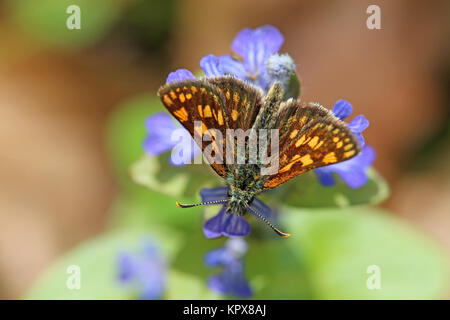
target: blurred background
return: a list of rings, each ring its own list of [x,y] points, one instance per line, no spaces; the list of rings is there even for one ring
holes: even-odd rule
[[[119,105],[137,96],[154,94],[169,72],[181,67],[199,71],[199,61],[204,55],[230,53],[230,42],[241,28],[272,24],[284,34],[285,43],[280,52],[287,52],[294,58],[302,85],[302,100],[317,101],[330,108],[341,98],[352,102],[355,114],[364,114],[371,122],[365,133],[366,141],[377,150],[376,168],[390,184],[392,196],[382,205],[450,251],[450,147],[450,2],[443,0],[425,1],[348,1],[254,0],[202,1],[86,0],[82,1],[50,0],[35,1],[11,0],[0,3],[0,299],[20,298],[44,269],[59,256],[83,241],[103,232],[108,227],[109,211],[118,190],[107,137],[109,124]],[[72,3],[81,6],[81,30],[67,30],[65,9]],[[381,30],[367,30],[367,8],[372,3],[381,7]]]

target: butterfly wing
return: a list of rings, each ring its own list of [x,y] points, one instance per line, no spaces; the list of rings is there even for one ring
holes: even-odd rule
[[[158,94],[163,104],[169,111],[191,135],[194,138],[199,135],[201,140],[203,135],[209,135],[210,141],[201,141],[200,146],[203,152],[210,144],[217,148],[225,160],[225,148],[226,130],[228,127],[228,116],[223,107],[225,104],[225,98],[215,85],[205,80],[187,80],[185,81],[170,83],[163,86],[158,90]],[[211,157],[210,153],[204,153],[212,168],[222,177],[226,177],[226,167],[224,161],[217,161]],[[217,140],[210,132],[210,129],[219,130],[222,135],[221,141]]]
[[[209,82],[217,86],[219,92],[223,94],[225,101],[224,111],[227,115],[228,121],[228,127],[231,129],[237,129],[239,128],[245,131],[253,126],[253,125],[262,105],[262,92],[254,87],[249,86],[242,81],[230,76],[220,77],[207,79]]]
[[[244,82],[233,77],[228,76],[207,79],[212,83],[216,85],[218,89],[223,95],[225,99],[224,111],[228,116],[228,128],[235,130],[234,133],[241,133],[244,135],[250,131],[262,110],[264,104],[263,99],[263,94],[261,90],[248,85]],[[227,167],[228,177],[234,177],[227,180],[234,186],[244,190],[248,181],[254,181],[259,180],[258,172],[259,167],[255,164],[248,164],[247,160],[245,164],[238,164],[238,148],[244,147],[247,159],[250,151],[249,140],[241,141],[234,136],[229,135],[226,140],[228,153],[233,156],[233,160],[228,159]]]
[[[311,104],[303,104],[297,100],[289,99],[289,100],[281,104],[277,118],[276,126],[275,127],[280,129],[279,136],[279,149],[281,153],[290,146],[293,140],[298,136],[302,129],[303,129],[313,121],[319,119],[330,117],[330,112],[325,108],[317,104],[309,103]]]
[[[269,189],[274,188],[298,175],[313,169],[347,160],[353,157],[359,153],[361,149],[357,139],[347,127],[345,123],[336,118],[331,112],[317,104],[311,104],[303,106],[297,101],[289,101],[280,112],[280,116],[278,124],[280,129],[280,136],[279,169],[277,173],[266,178],[263,189]]]

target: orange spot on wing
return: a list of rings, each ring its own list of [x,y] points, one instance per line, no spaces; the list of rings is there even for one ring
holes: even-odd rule
[[[319,142],[319,138],[318,136],[314,136],[309,142],[309,144],[308,142],[309,147],[314,148],[317,144]]]
[[[303,144],[303,143],[305,140],[305,135],[303,135],[296,141],[295,146],[298,147]]]
[[[233,108],[231,115],[233,120],[236,121],[238,117],[238,111],[234,109]]]
[[[295,163],[300,162],[301,162],[302,166],[303,167],[313,163],[313,160],[312,160],[310,155],[308,153],[307,155],[300,157],[299,155],[295,155],[288,164],[278,171],[281,173],[289,171]]]
[[[237,92],[234,92],[233,96],[233,100],[236,104],[237,103],[240,101],[240,98]]]
[[[314,148],[314,150],[317,150],[318,149],[323,145],[324,141],[323,140],[319,142]]]
[[[206,105],[204,109],[204,116],[205,118],[209,118],[213,116],[212,115],[210,105]]]
[[[337,160],[336,156],[334,152],[329,152],[331,153],[326,154],[324,157],[322,161],[326,164],[333,163],[337,162]]]
[[[182,122],[184,122],[188,120],[189,118],[188,114],[185,108],[183,107],[174,112],[174,115]]]
[[[355,154],[355,150],[350,150],[352,151],[348,151],[344,153],[344,155],[347,159],[348,158],[354,155]]]
[[[299,130],[296,129],[294,130],[290,133],[290,137],[291,139],[295,138],[298,133]]]
[[[347,151],[353,148],[354,145],[352,144],[349,144],[345,145],[343,149],[346,151]]]
[[[308,154],[304,156],[299,159],[302,163],[302,167],[306,166],[313,163],[313,160],[312,160],[310,155]]]
[[[166,93],[163,97],[163,100],[165,104],[169,106],[173,104],[173,102],[167,94]]]
[[[219,125],[223,125],[224,121],[223,122],[223,117],[222,110],[219,110],[218,113],[218,120],[217,118]]]

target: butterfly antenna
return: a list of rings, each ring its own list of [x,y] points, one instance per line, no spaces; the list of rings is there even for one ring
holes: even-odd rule
[[[276,233],[281,237],[286,238],[291,236],[291,234],[282,232],[277,228],[268,220],[260,213],[253,208],[252,208],[249,206],[247,206],[247,209],[257,216],[257,217],[265,223]]]
[[[225,200],[218,200],[203,202],[196,204],[182,204],[178,202],[176,202],[176,205],[181,208],[188,208],[205,205],[212,205],[217,204],[224,203],[228,202],[228,199],[223,199]]]

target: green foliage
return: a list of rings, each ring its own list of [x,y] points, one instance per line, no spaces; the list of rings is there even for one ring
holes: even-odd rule
[[[127,226],[138,226],[147,227],[156,224],[166,225],[184,232],[191,232],[198,231],[198,227],[202,221],[202,208],[193,208],[189,210],[183,210],[176,206],[175,201],[180,200],[152,191],[140,187],[135,192],[125,191],[120,195],[113,205],[111,213],[111,225],[120,227]]]
[[[161,252],[165,255],[165,259],[170,262],[176,253],[180,244],[181,238],[175,233],[165,228],[154,228],[145,230],[139,228],[114,231],[83,243],[58,259],[37,281],[25,297],[27,299],[130,299],[134,297],[133,293],[121,288],[117,280],[117,257],[120,252],[131,250],[138,252],[141,248],[142,240],[148,237],[161,246]],[[66,283],[70,275],[67,272],[67,268],[72,265],[79,266],[81,271],[81,289],[69,290]]]
[[[368,182],[363,186],[357,189],[352,189],[349,187],[336,176],[336,186],[326,187],[320,184],[315,174],[311,172],[298,176],[290,181],[280,188],[286,188],[283,190],[275,190],[274,195],[279,197],[281,203],[296,207],[302,208],[313,207],[311,208],[324,207],[347,207],[355,205],[370,204],[377,204],[385,200],[389,195],[389,187],[383,178],[378,174],[374,168],[370,168],[368,172],[369,178]]]
[[[172,300],[207,300],[218,299],[221,297],[219,295],[214,293],[207,288],[204,279],[200,279],[199,277],[195,277],[191,275],[173,270],[169,273],[168,280],[168,288],[165,294],[165,299]]]
[[[152,157],[144,156],[130,167],[130,175],[134,182],[144,186],[152,190],[156,190],[164,194],[191,199],[198,198],[198,194],[201,189],[207,187],[212,187],[215,185],[220,185],[220,181],[216,177],[214,173],[207,164],[197,165],[190,165],[179,167],[175,167],[169,164],[168,159],[168,154],[157,157]]]
[[[112,163],[116,172],[122,180],[126,177],[129,168],[133,162],[143,155],[143,142],[146,135],[146,130],[144,126],[146,118],[150,115],[158,111],[162,110],[161,104],[156,95],[150,94],[145,94],[123,101],[110,116],[107,129],[107,137],[106,137],[108,149],[111,156]]]
[[[119,2],[108,0],[42,0],[38,1],[32,0],[8,0],[7,5],[10,10],[12,18],[18,26],[33,36],[38,38],[41,44],[66,48],[73,48],[89,46],[102,38],[111,27],[118,16],[119,12]],[[81,29],[77,29],[69,30],[66,25],[66,21],[71,14],[65,12],[69,5],[79,5],[81,13]]]
[[[281,228],[293,235],[287,239],[278,238],[270,229],[253,217],[249,218],[253,232],[248,239],[249,251],[245,258],[246,274],[255,293],[254,299],[426,299],[442,298],[448,282],[448,258],[441,248],[406,224],[382,211],[363,205],[379,203],[388,197],[389,191],[387,184],[374,169],[369,169],[369,183],[362,188],[351,189],[338,179],[335,187],[322,187],[313,173],[299,176],[281,187],[261,195],[263,200],[279,211]],[[219,186],[221,182],[206,164],[174,167],[167,162],[170,152],[154,158],[144,155],[142,144],[146,134],[144,122],[149,115],[161,110],[160,102],[153,95],[144,95],[124,102],[111,116],[107,132],[107,142],[121,191],[111,209],[111,227],[122,231],[111,232],[81,245],[62,257],[41,276],[25,298],[40,299],[54,298],[61,299],[131,299],[136,297],[119,287],[116,279],[115,260],[120,249],[138,248],[142,235],[149,234],[160,242],[169,260],[168,281],[164,299],[221,299],[234,298],[214,294],[205,286],[208,276],[220,272],[220,268],[210,269],[203,264],[204,253],[224,245],[224,238],[212,240],[205,239],[201,229],[204,220],[218,212],[219,206],[183,210],[176,207],[174,201],[200,201],[198,191],[203,187]],[[71,290],[66,289],[67,265],[80,265],[82,272],[82,290]],[[380,266],[381,275],[381,290],[369,290],[366,285],[368,277],[367,268],[372,265]]]
[[[296,99],[300,96],[301,90],[300,82],[296,73],[294,71],[291,76],[287,85],[286,91],[283,97],[284,101],[290,98]]]
[[[449,283],[449,260],[444,250],[402,221],[379,209],[364,207],[352,208],[354,209],[305,210],[301,211],[287,208],[283,213],[283,220],[292,236],[287,240],[297,254],[306,263],[306,273],[314,299],[433,299],[442,298]],[[365,284],[371,274],[366,273],[370,265],[379,266],[381,273],[381,290],[369,290]]]
[[[246,257],[246,272],[255,291],[254,299],[312,299],[312,289],[309,284],[309,280],[305,271],[305,262],[300,254],[301,248],[291,246],[289,239],[283,239],[274,237],[270,240],[258,239],[253,239],[249,244],[249,251]]]

